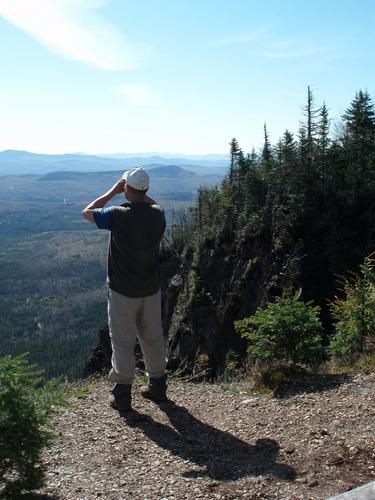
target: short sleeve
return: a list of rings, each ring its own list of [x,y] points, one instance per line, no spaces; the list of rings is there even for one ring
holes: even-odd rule
[[[99,229],[106,229],[112,231],[114,228],[114,207],[108,207],[106,208],[94,209],[93,212],[94,221]]]

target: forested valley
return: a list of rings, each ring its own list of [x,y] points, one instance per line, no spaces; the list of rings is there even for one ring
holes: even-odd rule
[[[47,376],[63,375],[69,378],[80,375],[86,358],[94,345],[98,326],[105,323],[105,265],[106,235],[90,230],[81,218],[78,205],[68,206],[22,206],[2,206],[0,213],[2,235],[0,244],[1,308],[0,337],[0,355],[30,352],[30,360],[44,368]]]
[[[106,324],[106,256],[108,237],[107,231],[100,231],[83,219],[81,213],[83,206],[106,190],[121,176],[122,172],[108,172],[86,173],[58,172],[41,176],[10,176],[0,178],[0,283],[0,356],[28,352],[30,361],[37,364],[45,370],[46,377],[62,376],[70,380],[81,377],[86,363],[97,342],[99,328]],[[172,221],[174,207],[185,207],[192,204],[194,184],[203,178],[180,169],[160,166],[161,172],[155,180],[156,193],[166,213],[167,220]],[[170,174],[179,176],[175,183],[184,183],[181,179],[186,177],[184,193],[168,193],[168,187],[173,181]],[[119,204],[124,202],[124,197],[118,196],[113,203]]]

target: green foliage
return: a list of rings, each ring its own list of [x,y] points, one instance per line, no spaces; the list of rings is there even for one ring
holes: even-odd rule
[[[137,373],[136,374],[134,382],[137,385],[143,385],[148,384],[148,375],[147,377],[146,373],[139,373],[141,372]]]
[[[29,491],[38,488],[43,484],[44,474],[44,468],[41,459],[42,450],[51,443],[53,436],[51,425],[51,418],[65,401],[63,388],[56,380],[52,380],[42,386],[41,371],[34,365],[28,364],[25,353],[16,357],[6,356],[0,359],[0,486],[2,481],[5,485],[9,496],[15,496],[23,490]]]
[[[344,298],[337,298],[330,304],[331,312],[335,321],[335,334],[331,339],[329,347],[330,353],[337,357],[349,358],[360,354],[369,349],[375,350],[375,265],[373,257],[369,256],[365,260],[361,266],[359,274],[353,274],[342,279],[342,289],[344,293]]]
[[[375,371],[375,352],[371,354],[365,355],[357,360],[357,366],[361,369]]]
[[[322,325],[319,317],[320,307],[312,306],[311,302],[305,303],[299,300],[299,293],[292,297],[277,297],[274,303],[268,303],[264,309],[258,308],[253,316],[235,322],[235,328],[238,333],[249,341],[248,352],[256,359],[271,361],[282,360],[305,364],[314,364],[322,360],[323,350],[321,341]]]
[[[225,367],[223,377],[223,381],[227,383],[232,381],[235,377],[237,370],[238,358],[238,354],[233,351],[234,350],[229,350],[226,354],[225,363]]]
[[[241,392],[241,389],[238,387],[230,383],[224,383],[220,385],[220,387],[224,392],[228,392],[237,394]]]

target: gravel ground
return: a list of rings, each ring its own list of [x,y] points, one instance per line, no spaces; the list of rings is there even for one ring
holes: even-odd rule
[[[140,398],[138,387],[134,387],[134,411],[131,417],[124,419],[108,405],[110,385],[104,380],[97,381],[89,394],[74,400],[73,405],[55,420],[59,436],[44,457],[47,468],[46,486],[38,492],[38,497],[61,499],[167,499],[323,499],[375,479],[375,374],[357,374],[353,377],[333,375],[317,376],[306,385],[291,387],[288,394],[281,394],[277,397],[252,395],[245,384],[236,385],[237,392],[225,391],[218,385],[171,382],[169,388],[170,401],[159,405]]]

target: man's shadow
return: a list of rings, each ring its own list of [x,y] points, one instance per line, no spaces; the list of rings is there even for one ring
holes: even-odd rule
[[[250,445],[227,432],[222,431],[202,422],[190,414],[187,409],[171,401],[167,401],[159,404],[160,409],[164,412],[171,422],[173,429],[166,425],[156,422],[149,416],[133,411],[128,417],[124,417],[127,423],[132,426],[141,429],[143,433],[161,447],[184,459],[203,468],[202,470],[194,470],[184,473],[184,477],[197,477],[208,476],[213,479],[230,481],[246,476],[253,476],[269,474],[285,480],[293,480],[296,476],[296,470],[289,465],[277,463],[277,458],[280,446],[276,441],[269,439],[258,439],[255,445]]]

